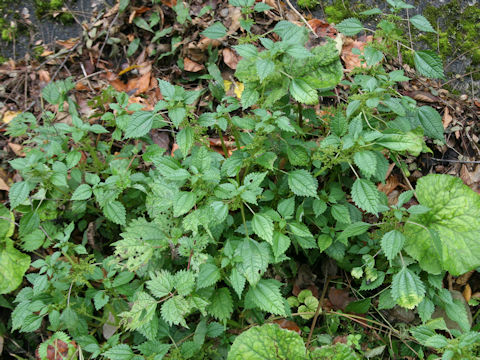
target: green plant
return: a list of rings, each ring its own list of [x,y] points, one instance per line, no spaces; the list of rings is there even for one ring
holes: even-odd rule
[[[350,344],[331,344],[319,349],[306,349],[301,336],[268,324],[242,332],[229,349],[233,333],[243,331],[249,324],[270,321],[269,314],[290,318],[294,306],[306,322],[318,307],[318,300],[307,290],[287,302],[288,290],[280,275],[296,270],[295,257],[314,265],[327,256],[352,275],[360,297],[345,310],[366,315],[374,306],[373,298],[378,297],[378,311],[400,306],[417,310],[423,324],[430,319],[436,307],[444,308],[467,335],[470,327],[465,310],[441,284],[446,270],[457,275],[480,267],[480,249],[472,234],[479,229],[480,197],[447,175],[429,175],[418,181],[416,191],[404,191],[393,206],[375,184],[384,181],[391,161],[408,174],[402,158],[430,151],[424,137],[443,143],[443,127],[440,115],[430,106],[418,106],[412,98],[399,94],[396,84],[409,80],[402,70],[388,71],[383,64],[386,54],[372,42],[361,55],[367,67],[354,73],[350,81],[345,81],[338,51],[333,41],[307,49],[307,30],[285,21],[279,21],[273,30],[280,40],[258,36],[259,45],[249,30],[249,19],[260,3],[231,1],[243,9],[246,38],[233,48],[242,56],[234,75],[245,86],[240,98],[226,96],[218,66],[209,64],[209,90],[191,91],[161,79],[157,80],[163,97],[151,112],[129,102],[128,95],[108,88],[88,104],[95,111],[89,120],[82,117],[70,92],[76,85],[69,79],[47,85],[41,95],[49,105],[39,120],[26,112],[9,123],[8,135],[24,139],[26,156],[9,163],[24,179],[14,184],[9,193],[10,209],[1,209],[2,253],[20,259],[20,264],[9,260],[3,271],[16,273],[3,292],[8,293],[18,287],[29,264],[25,285],[15,295],[10,329],[30,334],[42,326],[55,335],[45,341],[44,349],[59,339],[66,343],[73,339],[84,353],[109,359],[179,359],[219,357],[240,358],[260,345],[263,351],[289,359],[318,358],[358,358],[358,336],[349,337]],[[318,115],[312,107],[340,83],[350,88],[347,102]],[[154,143],[150,134],[163,129],[170,131],[178,148],[173,154]],[[348,35],[364,29],[357,19],[347,19],[337,27]],[[226,28],[218,22],[203,31],[203,35],[219,38],[226,35]],[[466,262],[450,261],[453,252],[468,246],[471,255]],[[223,149],[221,153],[211,150],[208,137],[217,134]],[[138,21],[136,25],[152,32],[157,20],[153,15],[145,23]],[[18,231],[14,234],[13,211],[19,216]],[[406,206],[414,195],[420,205]],[[16,248],[31,253],[33,262]],[[68,117],[68,122],[55,121],[62,116]]]
[[[318,0],[299,0],[297,3],[299,7],[310,9],[315,7],[319,5],[319,4]]]

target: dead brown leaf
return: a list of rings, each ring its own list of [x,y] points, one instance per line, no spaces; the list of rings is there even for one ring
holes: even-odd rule
[[[3,116],[2,121],[4,123],[8,123],[12,120],[18,115],[22,113],[19,111],[6,111]]]
[[[234,51],[230,48],[224,48],[222,52],[223,58],[224,63],[230,68],[234,70],[237,68],[238,63],[240,59],[240,56]]]
[[[200,64],[191,60],[187,57],[185,57],[184,60],[184,67],[185,71],[192,72],[198,72],[204,70],[205,68],[203,64]]]
[[[449,125],[450,125],[453,119],[454,118],[450,115],[448,107],[445,107],[444,112],[442,119],[442,123],[445,130]]]
[[[71,38],[67,40],[57,40],[56,42],[57,44],[62,46],[66,49],[69,50],[73,48],[79,42],[79,38]]]
[[[462,293],[467,303],[469,302],[472,296],[472,290],[469,284],[466,284]]]
[[[9,191],[10,187],[8,185],[4,180],[4,179],[0,177],[0,190]]]
[[[345,67],[346,71],[350,71],[357,67],[366,67],[366,64],[361,62],[359,55],[352,53],[353,48],[360,50],[362,53],[367,42],[360,41],[350,38],[346,38],[343,45],[341,53],[341,57],[344,62]]]
[[[472,270],[460,276],[455,280],[456,284],[462,285],[466,285],[469,280],[471,277],[475,272],[476,271]]]
[[[296,332],[300,335],[301,335],[301,331],[298,325],[293,321],[285,319],[279,319],[274,321],[277,325],[278,324],[281,328]]]
[[[349,292],[347,289],[337,289],[331,286],[328,292],[328,297],[330,301],[336,310],[340,309],[343,311],[345,310],[346,306],[350,303],[355,300],[354,298],[350,297]]]
[[[15,154],[20,157],[25,157],[25,153],[23,151],[23,147],[22,145],[9,142],[8,145]]]
[[[320,37],[329,37],[333,39],[335,39],[338,33],[338,31],[332,26],[327,22],[319,19],[312,19],[308,21],[308,23],[312,28],[316,35]]]

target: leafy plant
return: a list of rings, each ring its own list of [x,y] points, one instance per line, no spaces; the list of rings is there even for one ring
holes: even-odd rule
[[[388,53],[373,43],[362,54],[366,67],[344,80],[338,49],[333,41],[307,49],[308,31],[287,21],[279,21],[273,30],[278,41],[250,33],[254,13],[267,10],[263,3],[231,0],[232,5],[241,7],[245,37],[233,48],[242,57],[234,75],[244,88],[238,97],[226,96],[218,66],[210,64],[206,77],[214,79],[206,90],[190,90],[158,78],[162,98],[151,111],[129,101],[128,95],[109,88],[91,101],[92,118],[83,119],[70,92],[76,85],[69,79],[49,84],[42,90],[43,99],[50,104],[38,121],[32,113],[21,114],[9,124],[8,135],[24,139],[26,156],[9,162],[23,179],[12,186],[9,195],[10,209],[0,208],[0,262],[8,280],[0,293],[10,293],[19,286],[28,267],[32,267],[21,290],[15,293],[10,329],[30,334],[42,327],[55,334],[41,346],[43,352],[60,340],[74,350],[71,340],[94,359],[101,355],[108,359],[216,358],[283,358],[288,359],[359,358],[357,337],[350,337],[350,344],[329,344],[317,349],[307,348],[300,335],[268,323],[243,331],[249,324],[269,322],[269,316],[291,317],[296,306],[304,324],[318,308],[319,300],[307,289],[286,300],[290,291],[283,275],[297,272],[297,259],[316,265],[328,257],[353,276],[352,283],[358,286],[358,299],[345,310],[365,314],[378,304],[378,311],[398,306],[417,310],[422,323],[429,321],[437,306],[458,322],[468,341],[470,326],[465,310],[441,284],[444,273],[461,274],[479,266],[480,249],[474,235],[479,229],[479,196],[447,175],[429,175],[419,180],[415,191],[404,191],[393,206],[376,185],[384,182],[391,162],[407,173],[402,158],[430,151],[425,137],[443,143],[443,127],[440,115],[430,106],[418,106],[415,100],[398,92],[397,83],[409,80],[402,70],[388,71],[383,62]],[[316,111],[315,106],[339,84],[349,88],[348,102]],[[150,134],[166,127],[175,142],[174,153],[155,144]],[[346,19],[337,28],[349,36],[364,30],[357,19]],[[226,26],[216,22],[201,33],[217,39],[226,36]],[[159,20],[152,16],[147,22],[137,20],[136,26],[153,33]],[[213,151],[208,138],[217,134],[223,150]],[[186,6],[178,2],[174,12],[186,22]],[[422,31],[430,30],[421,17],[412,22]],[[389,1],[395,12],[407,5],[401,1]],[[440,350],[456,346],[451,338],[441,343]],[[467,249],[469,253],[462,261],[453,258]],[[68,123],[55,121],[62,115],[72,120]],[[395,22],[379,26],[385,33]],[[15,233],[14,214],[20,219]],[[230,348],[232,333],[239,333]],[[414,195],[420,205],[412,205]]]

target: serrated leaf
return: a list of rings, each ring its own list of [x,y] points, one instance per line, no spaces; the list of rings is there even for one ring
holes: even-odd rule
[[[220,22],[216,22],[200,33],[204,36],[211,39],[218,39],[223,37],[226,36],[227,32],[227,28],[221,23]]]
[[[376,154],[372,151],[365,151],[355,152],[354,157],[354,162],[366,177],[370,177],[377,172],[377,158]]]
[[[434,139],[444,141],[444,130],[441,117],[439,113],[433,108],[429,106],[423,106],[418,109],[417,118],[420,123],[425,131],[425,135]]]
[[[217,289],[211,299],[210,305],[207,307],[207,311],[214,317],[219,320],[223,322],[230,318],[233,311],[233,303],[232,298],[230,292],[227,288],[223,287],[224,288]]]
[[[134,354],[132,350],[129,345],[125,344],[119,344],[114,346],[102,354],[105,357],[111,360],[129,360],[133,358]]]
[[[174,286],[178,294],[182,296],[186,296],[190,294],[194,290],[195,282],[195,274],[190,270],[183,269],[177,272],[174,277]]]
[[[308,153],[303,147],[299,146],[288,146],[287,149],[287,154],[290,164],[294,166],[307,166],[310,162],[310,157]]]
[[[348,122],[345,116],[341,112],[337,112],[334,117],[330,120],[329,124],[331,128],[332,131],[335,135],[340,137],[345,135],[347,133],[348,127]]]
[[[426,50],[427,51],[416,51],[414,55],[414,62],[416,70],[422,75],[432,79],[443,79],[445,78],[444,74],[443,63],[440,57],[435,52]]]
[[[25,181],[20,181],[22,182],[17,182],[13,184],[10,188],[8,196],[9,196],[10,206],[12,210],[22,203],[28,198],[30,192],[30,188],[29,184]]]
[[[181,325],[185,327],[188,327],[184,318],[190,308],[186,300],[181,296],[174,296],[163,303],[161,310],[161,315],[164,320],[171,325]]]
[[[405,237],[400,231],[396,230],[391,230],[384,235],[381,240],[381,247],[385,255],[389,261],[393,260],[398,254],[402,249],[405,242]]]
[[[304,342],[298,333],[282,328],[275,324],[266,324],[262,326],[255,326],[239,335],[233,343],[228,355],[227,360],[273,360],[280,359],[297,360],[306,359],[306,352]]]
[[[423,323],[425,323],[429,320],[430,320],[433,313],[434,313],[435,307],[434,303],[429,299],[428,298],[424,298],[417,308],[417,311]]]
[[[107,202],[103,209],[103,212],[106,218],[113,222],[113,223],[121,225],[126,225],[126,212],[125,208],[121,202],[115,200]]]
[[[295,195],[299,196],[312,197],[317,198],[317,193],[318,183],[316,179],[308,171],[303,169],[291,171],[288,175],[288,184],[290,189]]]
[[[250,286],[245,296],[245,307],[249,309],[254,308],[258,308],[262,310],[273,314],[286,316],[283,298],[280,292],[281,283],[272,279],[262,279],[254,286]]]
[[[165,270],[161,270],[150,277],[152,279],[146,282],[147,287],[154,296],[158,298],[161,298],[167,295],[172,291],[174,284],[174,278],[171,273]]]
[[[396,300],[397,304],[408,309],[412,309],[420,303],[424,299],[425,293],[425,288],[423,283],[417,275],[407,268],[403,267],[398,273],[393,276],[392,281],[392,291],[391,293],[394,300]]]
[[[229,278],[231,285],[237,294],[240,299],[241,295],[245,286],[246,280],[244,276],[235,268],[233,268]]]
[[[348,225],[342,232],[339,236],[337,240],[341,240],[360,235],[364,233],[369,229],[371,225],[367,223],[359,221]]]
[[[175,196],[173,204],[173,216],[178,217],[187,213],[195,206],[197,198],[194,192],[179,191]]]
[[[405,225],[405,234],[406,240],[405,249],[410,256],[417,260],[422,268],[432,274],[438,274],[445,269],[455,276],[463,274],[480,266],[480,243],[477,238],[480,231],[480,196],[464,184],[461,179],[447,175],[433,174],[420,178],[417,182],[416,193],[420,204],[431,209],[425,214],[412,214]],[[423,225],[419,226],[412,223]]]
[[[274,72],[275,68],[275,64],[272,60],[260,58],[256,60],[256,68],[257,74],[260,80],[260,82],[262,82],[270,75]]]
[[[251,285],[255,285],[260,280],[261,276],[266,270],[271,259],[269,245],[266,243],[259,243],[251,239],[247,238],[237,247],[238,254],[243,261],[236,266],[239,271],[247,280]]]
[[[177,144],[181,151],[183,155],[183,158],[187,156],[194,142],[194,130],[190,127],[186,127],[181,130],[177,133],[176,138]]]
[[[252,227],[255,234],[272,245],[273,239],[273,233],[274,225],[272,219],[263,214],[255,213],[252,219]]]
[[[134,138],[138,138],[146,135],[151,129],[153,125],[155,119],[160,116],[153,112],[147,111],[137,111],[131,115],[125,131],[125,139]]]
[[[396,306],[396,302],[393,298],[391,293],[391,289],[387,289],[380,294],[379,299],[378,309],[381,310],[385,310],[394,308]]]
[[[241,98],[241,102],[243,109],[250,107],[258,102],[260,95],[258,91],[254,88],[249,86],[247,86],[242,93]]]
[[[274,256],[276,259],[286,252],[290,246],[291,242],[290,238],[287,236],[281,233],[276,231],[273,236],[273,241],[272,248]]]
[[[5,246],[3,249],[3,244],[1,245],[0,252],[0,277],[3,281],[0,281],[0,294],[6,294],[16,289],[21,283],[24,275],[30,265],[30,257],[27,255],[14,248],[12,240],[7,238],[3,240]]]
[[[86,184],[80,184],[82,185],[78,186],[72,195],[71,200],[87,200],[91,197],[92,193],[92,190],[90,185]]]
[[[350,214],[348,208],[344,205],[340,204],[336,204],[331,207],[331,214],[334,218],[336,220],[342,223],[347,223],[347,224],[351,223],[351,219]]]
[[[209,263],[205,263],[200,266],[199,271],[197,278],[197,290],[213,285],[219,281],[221,277],[220,271],[219,271],[218,267],[214,264]]]
[[[364,55],[366,62],[367,66],[372,66],[376,65],[381,61],[382,61],[384,56],[382,52],[370,46],[364,48]]]
[[[108,302],[109,300],[109,296],[103,291],[98,291],[93,298],[95,308],[97,311],[104,307]]]
[[[310,105],[314,105],[318,103],[318,94],[315,88],[308,84],[305,80],[301,79],[292,79],[290,86],[290,93],[295,100],[301,103]]]
[[[380,198],[379,192],[375,186],[371,181],[358,178],[354,183],[352,187],[351,195],[353,200],[357,206],[364,210],[373,214],[378,214],[378,206]]]
[[[423,16],[418,14],[410,18],[410,21],[412,25],[416,28],[421,31],[428,32],[436,33],[436,32],[428,20]]]
[[[337,30],[347,36],[353,36],[357,34],[363,30],[364,28],[362,24],[358,19],[354,18],[348,18],[339,23],[339,24],[335,26]]]

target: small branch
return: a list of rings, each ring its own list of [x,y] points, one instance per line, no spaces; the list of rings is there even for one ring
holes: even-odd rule
[[[456,163],[471,164],[480,164],[480,161],[459,160],[457,159],[445,159],[431,158],[429,159],[434,161],[441,162]]]
[[[285,0],[289,6],[301,19],[311,31],[314,35],[317,39],[318,37],[318,36],[314,30],[308,22],[301,14],[291,3],[289,0]]]

